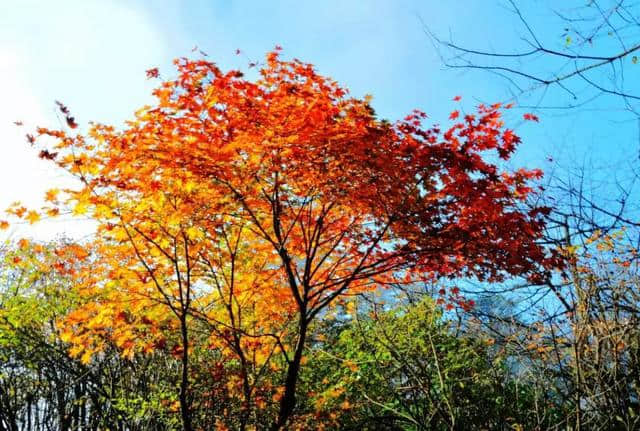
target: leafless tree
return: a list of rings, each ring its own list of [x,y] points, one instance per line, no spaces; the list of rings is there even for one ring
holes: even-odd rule
[[[446,67],[457,69],[475,69],[498,75],[506,80],[514,100],[538,92],[541,96],[535,108],[561,109],[583,107],[605,96],[611,96],[627,110],[640,117],[640,80],[634,78],[639,67],[640,47],[640,4],[632,0],[591,0],[575,5],[571,2],[550,2],[544,28],[536,28],[523,10],[528,5],[539,13],[542,5],[538,2],[507,0],[506,5],[523,29],[517,49],[498,51],[478,46],[472,46],[460,43],[451,36],[446,38],[434,33],[425,23],[424,28]],[[559,104],[545,105],[545,96],[552,90],[559,90],[563,98]],[[486,44],[495,42],[489,39]]]

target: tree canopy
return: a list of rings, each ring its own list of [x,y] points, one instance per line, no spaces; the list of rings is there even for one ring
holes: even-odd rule
[[[27,138],[44,158],[79,179],[79,188],[47,191],[49,205],[38,212],[15,204],[9,212],[33,224],[41,218],[71,213],[94,219],[98,226],[92,240],[66,248],[58,267],[84,301],[64,317],[61,337],[85,363],[114,345],[127,357],[166,349],[181,362],[179,402],[184,430],[193,430],[192,357],[198,349],[218,349],[225,360],[238,362],[237,383],[228,387],[241,398],[240,428],[249,425],[251,408],[270,390],[279,405],[271,419],[271,429],[284,428],[294,412],[298,382],[312,324],[345,296],[462,276],[495,283],[513,275],[542,283],[559,259],[540,244],[549,208],[524,205],[535,191],[530,181],[541,177],[541,170],[503,170],[499,161],[508,160],[521,140],[502,123],[501,105],[479,106],[476,113],[451,112],[452,126],[424,126],[427,116],[417,110],[394,123],[377,117],[368,99],[352,98],[344,87],[299,60],[282,60],[279,48],[267,54],[265,64],[248,72],[252,80],[237,70],[224,71],[206,60],[177,59],[177,77],[161,82],[154,92],[155,104],[142,107],[122,129],[93,122],[84,134],[66,106],[58,102],[68,128],[59,130],[41,128]],[[265,369],[280,370],[282,378],[265,386]],[[472,304],[453,290],[447,299],[467,309]],[[148,78],[159,79],[159,70],[149,69]],[[528,113],[524,119],[538,120]]]

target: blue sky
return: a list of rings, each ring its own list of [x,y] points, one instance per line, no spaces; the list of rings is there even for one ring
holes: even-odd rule
[[[245,68],[248,61],[258,59],[277,44],[284,47],[284,56],[295,57],[315,64],[321,73],[332,76],[350,89],[354,95],[372,94],[378,115],[394,120],[415,108],[423,109],[436,122],[444,122],[453,105],[452,96],[462,95],[465,108],[470,110],[477,101],[493,102],[509,99],[504,81],[486,73],[445,70],[423,30],[421,20],[439,35],[451,35],[460,43],[479,48],[514,49],[522,46],[523,28],[500,0],[418,1],[235,1],[231,0],[181,1],[68,0],[60,2],[24,0],[0,0],[0,138],[4,147],[0,159],[0,209],[17,199],[36,206],[44,190],[66,181],[39,160],[23,139],[24,132],[11,123],[19,119],[27,125],[58,125],[53,101],[59,99],[69,106],[82,128],[91,120],[119,125],[138,107],[149,102],[153,83],[145,79],[145,69],[159,66],[164,76],[171,76],[171,59],[190,55],[195,44],[222,67]],[[540,125],[521,122],[522,111],[515,111],[508,119],[508,124],[525,138],[515,163],[549,168],[548,154],[565,166],[587,162],[607,166],[637,158],[638,124],[616,106],[614,100],[603,99],[595,103],[592,110],[540,114]],[[549,21],[544,2],[527,1],[527,14],[554,47],[563,45],[557,22]],[[37,236],[72,229],[72,224],[43,227]],[[564,94],[549,92],[544,101],[553,103]],[[243,51],[241,56],[234,55],[237,48]]]

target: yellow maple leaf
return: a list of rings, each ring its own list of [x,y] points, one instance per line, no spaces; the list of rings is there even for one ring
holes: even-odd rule
[[[80,360],[83,364],[88,364],[91,360],[92,355],[90,351],[86,351],[81,355]]]
[[[82,202],[78,202],[75,206],[72,211],[73,215],[82,215],[86,213],[88,209],[88,205],[86,203]]]
[[[31,224],[33,224],[39,221],[40,220],[40,216],[36,211],[32,210],[28,212],[25,218]]]
[[[187,228],[185,232],[188,238],[191,240],[197,239],[202,237],[203,235],[201,230],[194,226],[190,226],[192,227]]]

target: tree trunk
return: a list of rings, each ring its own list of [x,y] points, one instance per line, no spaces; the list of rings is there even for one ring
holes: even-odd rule
[[[181,326],[182,346],[183,348],[181,360],[181,379],[179,399],[180,400],[181,416],[183,431],[193,431],[189,394],[189,378],[188,374],[189,370],[188,335],[187,328],[186,315],[181,315]]]
[[[271,430],[276,431],[283,428],[291,415],[296,405],[296,399],[295,395],[302,357],[304,349],[308,327],[308,323],[304,314],[305,313],[301,313],[299,324],[299,330],[298,339],[293,357],[287,369],[287,374],[284,387],[285,387],[284,393],[280,403],[279,413],[276,422],[272,425]]]

